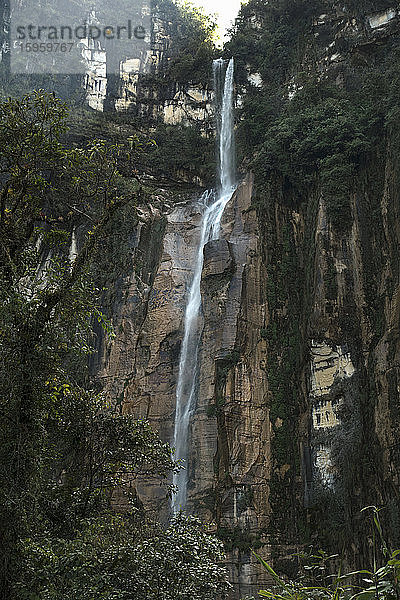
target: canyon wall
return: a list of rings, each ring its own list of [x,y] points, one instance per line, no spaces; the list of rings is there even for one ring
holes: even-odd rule
[[[185,62],[182,41],[186,36],[199,34],[194,30],[186,33],[181,10],[176,8],[172,2],[153,1],[151,11],[151,30],[149,37],[148,49],[128,56],[120,62],[119,76],[111,80],[107,75],[107,52],[105,46],[87,39],[82,53],[86,64],[86,74],[83,82],[87,104],[96,111],[113,111],[130,114],[134,118],[163,122],[167,125],[198,125],[205,135],[213,129],[213,86],[211,77],[202,80],[194,67],[191,80],[187,67],[182,67],[187,73],[186,77],[177,79],[177,73],[167,80],[166,75],[174,60]],[[182,46],[181,51],[177,49],[178,45]]]
[[[255,592],[265,576],[249,552],[253,547],[282,568],[290,568],[287,556],[305,543],[328,539],[343,543],[349,528],[354,533],[362,524],[358,510],[368,502],[386,506],[392,514],[388,520],[395,539],[398,501],[397,432],[399,325],[398,218],[393,176],[393,156],[389,152],[379,194],[371,197],[367,180],[353,200],[353,227],[339,236],[329,224],[322,195],[314,198],[314,210],[308,215],[286,204],[277,193],[260,222],[254,206],[253,175],[246,176],[224,212],[221,240],[209,242],[205,249],[202,281],[203,325],[200,353],[199,398],[190,434],[188,509],[203,517],[227,545],[229,567],[237,598]],[[139,221],[132,235],[132,270],[119,285],[112,314],[117,338],[103,345],[98,375],[111,399],[117,399],[122,412],[148,419],[166,441],[173,442],[175,398],[186,296],[199,240],[202,209],[196,194],[172,206],[165,200],[156,208],[150,205],[138,211]],[[171,504],[156,481],[143,481],[136,490],[144,505],[167,520]],[[373,205],[382,227],[371,227],[370,211],[364,212],[365,203]],[[360,557],[364,551],[353,536],[348,551]],[[380,305],[372,308],[367,287],[377,284],[379,290],[371,298]],[[380,263],[370,262],[373,255]]]
[[[338,235],[329,224],[322,196],[314,199],[314,211],[307,215],[282,203],[277,195],[260,224],[254,205],[253,175],[246,176],[224,212],[221,240],[206,244],[202,280],[203,314],[198,402],[191,429],[188,509],[202,516],[227,545],[229,567],[237,598],[255,592],[265,576],[249,553],[253,547],[282,568],[289,565],[288,554],[307,541],[316,543],[335,524],[328,537],[340,540],[347,528],[358,530],[358,511],[366,501],[388,506],[396,514],[398,498],[395,488],[398,475],[396,452],[398,386],[397,382],[398,318],[397,225],[371,231],[371,221],[359,211],[361,201],[374,202],[382,221],[398,222],[396,202],[393,197],[392,156],[388,155],[380,196],[371,199],[365,188],[353,200],[353,227],[345,234]],[[122,283],[113,308],[116,339],[103,345],[99,376],[109,397],[117,400],[122,412],[148,419],[166,441],[172,442],[176,388],[186,295],[199,239],[202,209],[197,194],[172,206],[167,201],[141,209],[133,237],[132,270]],[[144,505],[167,520],[171,504],[156,481],[142,481],[137,491]],[[368,285],[375,276],[381,290],[380,335],[374,333],[374,315],[366,298]],[[382,269],[371,272],[370,256],[378,253],[383,259]],[[351,546],[353,554],[361,557],[363,550],[353,538]],[[388,293],[387,280],[393,280],[393,294]],[[385,236],[377,251],[377,236]]]
[[[199,399],[190,433],[188,509],[203,517],[228,542],[232,531],[246,531],[247,538],[241,551],[233,543],[230,558],[231,577],[237,586],[237,595],[252,591],[251,576],[259,584],[258,569],[250,569],[250,545],[267,526],[269,513],[268,498],[270,427],[267,402],[267,381],[265,373],[266,345],[260,334],[266,318],[265,287],[266,272],[262,262],[258,223],[252,203],[253,177],[249,174],[234,194],[223,215],[221,239],[206,244],[202,284],[203,308],[203,330],[200,352]],[[115,340],[102,345],[102,356],[98,365],[98,378],[111,399],[117,398],[122,411],[149,420],[165,440],[173,442],[175,395],[186,298],[200,235],[201,216],[204,209],[196,196],[173,206],[139,208],[139,221],[133,236],[132,272],[119,285],[121,289],[113,309]],[[167,519],[170,514],[170,502],[157,482],[143,481],[137,489],[140,499],[147,508]]]
[[[226,545],[234,598],[256,593],[268,578],[250,552],[254,549],[281,571],[291,575],[297,567],[291,554],[310,545],[343,552],[349,566],[356,566],[369,556],[370,548],[364,534],[367,521],[360,511],[365,505],[380,505],[386,534],[393,544],[399,543],[399,355],[400,283],[399,260],[399,148],[397,131],[385,129],[374,149],[358,165],[346,198],[346,210],[333,212],[332,199],[318,182],[297,194],[279,172],[264,180],[259,171],[243,173],[241,182],[223,214],[221,239],[205,245],[202,281],[203,308],[198,401],[190,432],[188,509],[203,517]],[[108,308],[112,314],[116,333],[114,341],[101,339],[97,376],[106,391],[124,413],[148,419],[166,441],[173,441],[175,399],[186,295],[191,279],[202,214],[201,190],[194,190],[177,200],[171,191],[159,189],[156,200],[140,208],[131,233],[131,267],[118,282]],[[326,3],[330,10],[313,20],[315,46],[305,46],[301,66],[326,77],[340,89],[354,83],[360,63],[375,64],[387,47],[396,43],[398,32],[397,8],[376,6],[376,10],[348,13],[334,3]],[[136,491],[145,506],[167,520],[171,503],[156,481],[142,481]],[[285,82],[289,103],[300,89],[300,70]],[[247,68],[247,85],[262,91],[263,77],[249,64]],[[258,21],[255,15],[252,24],[257,31]]]

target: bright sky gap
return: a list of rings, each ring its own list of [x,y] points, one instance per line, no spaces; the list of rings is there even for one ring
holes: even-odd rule
[[[193,0],[193,5],[203,8],[205,13],[212,14],[216,14],[221,40],[222,40],[227,31],[234,22],[241,5],[241,0]]]

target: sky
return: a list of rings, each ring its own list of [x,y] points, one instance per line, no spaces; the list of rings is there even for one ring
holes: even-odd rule
[[[210,13],[212,14],[216,13],[221,34],[221,38],[223,38],[225,31],[229,28],[236,17],[240,8],[241,0],[192,0],[193,4],[204,9],[206,13]]]

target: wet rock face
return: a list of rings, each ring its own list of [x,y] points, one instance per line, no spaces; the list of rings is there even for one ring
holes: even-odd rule
[[[226,207],[221,226],[221,239],[209,242],[205,247],[202,286],[203,306],[198,401],[191,427],[191,449],[187,467],[190,474],[188,509],[198,513],[221,530],[247,532],[246,552],[238,555],[237,545],[232,545],[230,568],[238,596],[251,591],[250,581],[259,571],[250,558],[250,542],[266,524],[268,516],[269,441],[270,431],[266,402],[267,384],[263,366],[265,362],[265,344],[259,333],[264,323],[266,310],[264,294],[265,274],[262,262],[256,213],[251,209],[253,178],[249,175]],[[130,274],[123,283],[124,293],[114,311],[116,338],[103,349],[99,377],[108,395],[119,402],[122,411],[149,420],[167,442],[173,442],[175,400],[186,298],[200,236],[202,208],[194,199],[166,211],[144,208],[139,210],[140,221],[134,237],[137,241]],[[137,490],[143,504],[166,519],[169,513],[169,502],[157,482],[142,481]]]
[[[270,466],[269,451],[270,431],[266,401],[267,383],[263,366],[265,362],[265,343],[260,336],[266,309],[263,292],[265,274],[260,252],[258,225],[255,213],[251,208],[253,179],[249,177],[239,189],[227,207],[223,216],[221,242],[212,242],[206,248],[202,287],[204,322],[200,356],[201,362],[198,405],[192,427],[192,440],[193,454],[190,465],[192,485],[189,491],[189,504],[195,511],[212,520],[230,549],[229,567],[235,587],[235,598],[255,591],[251,581],[262,582],[262,574],[251,558],[250,546],[268,520],[268,483]]]
[[[254,593],[265,584],[264,574],[251,557],[250,548],[255,547],[280,568],[288,564],[287,555],[306,539],[308,521],[315,542],[324,527],[321,507],[328,497],[331,506],[338,506],[338,529],[345,524],[359,554],[357,526],[353,518],[366,502],[379,504],[379,494],[393,507],[397,506],[392,491],[400,475],[397,453],[400,344],[399,335],[400,289],[398,252],[400,233],[393,160],[398,160],[389,151],[381,196],[375,198],[380,220],[372,224],[364,204],[369,175],[365,174],[365,188],[352,196],[353,227],[340,233],[330,225],[322,195],[312,196],[313,209],[306,214],[304,208],[282,203],[281,193],[263,198],[264,213],[253,210],[254,196],[252,175],[246,178],[227,205],[221,224],[221,238],[205,245],[202,279],[202,311],[198,400],[190,431],[188,508],[210,522],[226,544],[235,599]],[[123,282],[113,310],[116,338],[103,346],[99,376],[108,395],[118,402],[123,412],[148,419],[168,443],[173,439],[176,388],[186,300],[199,241],[203,208],[195,197],[173,207],[141,208],[135,233],[131,270]],[[167,520],[170,504],[158,481],[141,481],[136,489],[145,506]],[[377,460],[381,466],[379,472],[372,466]]]
[[[352,377],[355,371],[349,353],[344,351],[342,347],[332,347],[325,343],[318,343],[312,340],[311,357],[311,396],[316,397],[322,397],[329,394],[335,382],[339,379],[343,379]]]
[[[233,255],[230,243],[223,239],[208,242],[205,247],[204,252],[204,263],[202,277],[204,281],[214,276],[222,276],[226,275],[228,278],[235,268]]]
[[[254,189],[253,177],[249,175],[235,193],[223,215],[220,240],[209,242],[204,249],[199,383],[198,400],[190,431],[188,508],[210,522],[226,544],[235,599],[256,593],[263,585],[264,574],[251,557],[250,548],[256,548],[282,571],[290,564],[288,556],[304,542],[337,550],[337,542],[349,539],[348,561],[362,559],[363,552],[359,510],[366,504],[386,505],[394,515],[400,506],[394,489],[400,482],[399,426],[400,365],[400,272],[399,265],[400,223],[398,196],[400,170],[397,150],[388,139],[377,157],[364,166],[350,199],[352,220],[351,228],[332,227],[324,198],[318,190],[310,190],[301,201],[289,197],[281,181],[272,181],[271,190]],[[186,299],[200,235],[202,210],[195,197],[174,207],[142,208],[135,235],[136,245],[131,268],[114,309],[116,339],[104,347],[100,376],[108,394],[119,401],[122,411],[149,419],[166,441],[173,442],[175,398]],[[367,37],[373,45],[378,36],[387,36],[398,18],[372,13],[373,21],[349,21],[344,12],[320,16],[317,32],[330,27],[337,45],[347,36],[349,53]],[[142,481],[137,490],[145,505],[167,519],[170,504],[157,482]],[[337,56],[338,48],[332,46],[321,53],[324,66],[343,64]],[[387,530],[394,540],[396,534],[388,517]]]

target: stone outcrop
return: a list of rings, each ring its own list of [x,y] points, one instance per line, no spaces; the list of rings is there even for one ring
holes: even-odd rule
[[[200,86],[175,86],[178,88],[174,95],[163,103],[163,111],[162,118],[165,123],[171,125],[181,124],[185,125],[189,125],[193,123],[199,123],[204,127],[211,123],[213,118],[213,93],[209,90],[205,89]]]
[[[120,62],[119,75],[113,90],[107,72],[107,51],[103,43],[89,39],[82,41],[82,57],[86,64],[86,72],[83,84],[88,105],[95,110],[102,112],[109,106],[117,112],[128,112],[137,117],[161,121],[169,125],[187,125],[198,124],[206,134],[213,126],[213,95],[212,87],[169,81],[166,90],[164,84],[162,94],[154,83],[157,78],[162,76],[168,62],[168,52],[172,42],[171,24],[165,17],[154,12],[151,18],[151,39],[146,50],[142,49]],[[95,15],[90,16],[95,22]]]
[[[352,377],[354,373],[354,367],[349,354],[344,352],[341,347],[331,347],[324,343],[318,343],[312,340],[311,357],[311,395],[314,397],[322,397],[328,394],[337,380]]]

